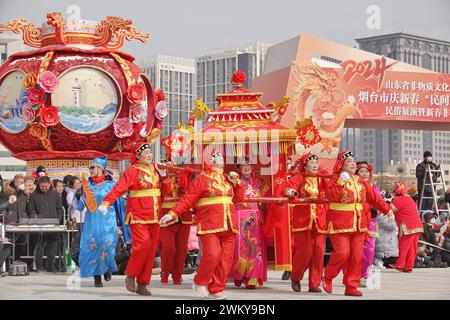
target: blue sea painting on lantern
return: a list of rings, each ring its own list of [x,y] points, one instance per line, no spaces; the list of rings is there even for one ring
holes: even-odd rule
[[[60,122],[66,127],[71,130],[80,133],[94,133],[103,130],[112,123],[118,110],[118,99],[116,90],[114,84],[107,74],[95,68],[83,67],[79,67],[68,71],[61,76],[59,84],[57,88],[52,94],[52,104],[58,107],[59,111]]]
[[[23,115],[22,110],[28,103],[28,98],[23,85],[24,85],[25,73],[19,70],[15,70],[5,76],[1,82],[0,87],[0,127],[12,133],[18,133],[25,129],[27,125],[22,116]]]

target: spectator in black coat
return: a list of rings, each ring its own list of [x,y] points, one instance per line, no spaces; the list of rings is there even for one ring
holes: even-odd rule
[[[418,190],[418,198],[417,205],[420,206],[420,200],[422,196],[422,190],[424,190],[423,197],[433,197],[433,191],[431,185],[424,186],[423,180],[426,175],[425,183],[430,184],[431,182],[427,173],[427,166],[429,165],[431,170],[439,170],[440,166],[432,162],[432,156],[431,152],[427,151],[424,154],[424,161],[420,163],[416,166],[416,174]],[[423,199],[423,203],[422,208],[419,208],[419,210],[433,210],[433,199]],[[432,172],[432,179],[435,184],[440,176],[440,172]]]
[[[47,176],[38,177],[38,186],[31,196],[29,204],[29,214],[31,217],[42,218],[53,218],[61,221],[63,214],[62,197],[56,191],[51,188],[51,181]],[[37,271],[44,271],[43,258],[45,246],[47,249],[47,258],[48,256],[46,271],[50,272],[54,272],[54,262],[56,254],[58,241],[58,235],[48,233],[41,235],[36,246],[35,253],[35,259]]]

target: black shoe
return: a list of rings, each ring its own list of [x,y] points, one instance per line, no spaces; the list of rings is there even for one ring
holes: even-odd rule
[[[109,271],[105,273],[104,276],[104,280],[107,281],[111,281],[112,277],[111,271],[110,273]]]
[[[101,280],[101,276],[94,276],[95,286],[96,287],[101,288],[99,287],[103,287],[102,281]]]
[[[282,280],[289,280],[290,278],[291,272],[289,271],[284,271],[284,272],[282,276]]]

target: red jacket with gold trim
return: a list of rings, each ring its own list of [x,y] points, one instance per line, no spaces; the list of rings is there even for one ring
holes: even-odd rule
[[[144,164],[137,162],[125,171],[112,190],[104,199],[102,204],[109,207],[116,199],[129,190],[130,194],[127,200],[126,209],[127,214],[126,223],[131,224],[155,224],[159,223],[159,218],[162,217],[161,206],[161,186],[160,175],[153,164]]]
[[[392,199],[392,208],[395,215],[395,219],[399,230],[399,234],[402,235],[402,234],[407,235],[415,233],[423,233],[423,225],[417,209],[416,203],[414,201],[408,194],[404,196],[397,196]]]
[[[382,197],[376,193],[367,181],[356,175],[352,175],[348,181],[342,180],[339,176],[335,176],[331,179],[328,187],[325,192],[326,196],[329,201],[329,208],[326,219],[328,228],[327,232],[331,234],[339,233],[358,232],[367,232],[368,228],[368,222],[370,218],[370,207],[373,207],[385,214],[389,213],[391,209],[390,205],[386,203]]]
[[[167,201],[164,199],[171,198],[181,198],[185,194],[185,190],[180,184],[179,180],[178,175],[173,175],[171,176],[167,176],[163,178],[161,192],[162,190],[162,210],[164,216],[166,214],[176,205],[177,201]],[[161,225],[161,227],[169,226],[179,222],[183,224],[193,224],[194,222],[192,212],[190,208],[187,212],[183,212],[178,218],[180,219],[171,221],[164,225]]]
[[[290,205],[292,209],[292,231],[296,232],[308,230],[312,230],[315,223],[316,228],[319,233],[326,233],[327,229],[326,220],[326,206],[323,204],[312,204],[308,205]],[[287,189],[291,188],[297,191],[299,197],[324,198],[327,186],[327,182],[325,178],[323,178],[308,176],[301,173],[297,174],[287,181]]]
[[[237,223],[237,218],[233,201],[239,200],[243,198],[244,191],[238,182],[234,187],[229,183],[222,170],[213,167],[210,171],[198,174],[189,187],[186,193],[171,210],[170,213],[175,214],[179,216],[196,206],[196,215],[195,220],[197,224],[197,231],[199,235],[223,232],[228,230],[228,224],[230,225],[233,232],[238,234]]]

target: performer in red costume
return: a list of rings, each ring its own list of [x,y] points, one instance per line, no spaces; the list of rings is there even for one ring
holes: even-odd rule
[[[389,266],[403,272],[412,272],[416,256],[418,243],[420,235],[423,231],[423,226],[417,208],[416,204],[412,198],[408,195],[406,186],[402,183],[399,182],[395,184],[394,191],[395,196],[392,202],[392,206],[399,232],[399,256],[395,265],[391,265]]]
[[[126,287],[129,291],[137,293],[141,295],[151,295],[151,292],[146,287],[150,282],[160,229],[159,221],[161,206],[161,183],[159,174],[153,163],[153,156],[150,143],[144,143],[137,146],[136,153],[137,161],[129,168],[125,171],[110,193],[105,197],[99,210],[104,212],[118,198],[129,190],[130,194],[126,206],[126,223],[130,224],[132,243],[132,253],[125,272],[127,276],[125,280]]]
[[[275,270],[285,270],[282,276],[282,280],[289,280],[291,275],[292,265],[293,240],[292,231],[292,217],[287,203],[269,204],[266,219],[266,223],[264,227],[264,235],[268,243],[272,250],[268,250],[268,262],[273,261]],[[287,160],[287,169],[288,171],[285,176],[281,176],[274,181],[273,192],[273,197],[284,197],[287,185],[287,181],[294,175],[300,162],[300,156],[293,154]]]
[[[292,230],[294,234],[294,251],[293,264],[291,276],[292,289],[296,292],[301,292],[301,287],[300,282],[303,278],[305,272],[309,267],[309,292],[321,292],[320,285],[323,272],[323,265],[326,235],[326,207],[322,204],[312,204],[308,205],[295,205],[292,209]],[[307,153],[300,158],[299,173],[293,176],[287,183],[286,195],[293,198],[300,197],[323,198],[327,185],[326,179],[315,176],[318,172],[319,168],[318,157],[312,153]]]
[[[159,222],[163,224],[176,218],[197,205],[196,216],[197,226],[202,248],[201,260],[194,281],[193,289],[197,295],[204,298],[223,299],[227,298],[223,293],[226,286],[226,280],[233,263],[236,233],[238,234],[236,214],[233,201],[243,198],[243,191],[236,172],[231,172],[228,177],[223,174],[224,161],[223,154],[215,151],[210,158],[210,162],[205,172],[198,174],[190,186],[187,192],[170,211]]]
[[[182,281],[182,276],[184,269],[184,263],[187,252],[187,246],[190,230],[193,220],[191,209],[183,213],[178,218],[162,225],[160,231],[159,246],[161,261],[161,284],[168,284],[169,275],[172,275],[173,285],[181,285]],[[184,186],[181,180],[184,173],[176,174],[167,170],[167,176],[162,181],[162,198],[163,196],[162,209],[163,215],[167,214],[175,205],[176,201],[167,201],[164,199],[173,198],[179,198],[185,193]]]
[[[332,281],[339,273],[345,265],[345,269],[343,282],[346,287],[345,295],[356,296],[362,296],[362,292],[356,289],[359,285],[362,265],[363,245],[368,226],[371,206],[385,214],[392,215],[393,213],[390,206],[377,194],[373,190],[369,183],[355,174],[357,166],[353,154],[348,151],[342,151],[338,156],[333,172],[336,176],[332,178],[326,191],[326,195],[330,203],[327,218],[328,231],[332,243],[333,249],[324,274],[324,290],[328,293],[332,293]]]

